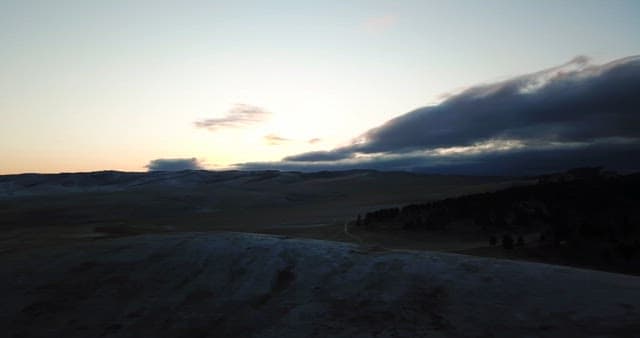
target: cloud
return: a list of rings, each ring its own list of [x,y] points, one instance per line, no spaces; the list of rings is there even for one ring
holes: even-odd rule
[[[598,139],[615,137],[632,138],[640,137],[640,116],[637,112],[640,105],[640,58],[630,58],[602,66],[585,66],[581,63],[578,69],[555,68],[547,71],[520,77],[495,84],[473,87],[435,106],[421,108],[391,120],[379,127],[370,130],[360,137],[366,141],[349,149],[367,153],[393,151],[393,152],[469,145],[490,140],[517,140],[534,143],[567,142],[591,142]]]
[[[352,155],[348,152],[343,153],[337,150],[331,151],[317,151],[309,152],[297,155],[290,156],[283,159],[285,161],[310,161],[314,162],[321,161],[330,161],[341,160],[347,158]]]
[[[281,145],[281,144],[294,142],[297,143],[301,142],[305,142],[309,144],[316,144],[322,141],[320,138],[313,138],[306,141],[305,141],[298,139],[294,139],[288,138],[272,133],[267,135],[266,134],[263,138],[263,139],[267,144],[272,145]]]
[[[156,159],[149,162],[145,167],[150,171],[169,171],[192,170],[200,170],[204,169],[203,165],[198,159],[194,158],[179,158],[175,159]]]
[[[618,60],[602,65],[591,65],[586,57],[578,57],[563,65],[496,83],[474,86],[450,96],[437,105],[420,108],[393,119],[358,136],[351,145],[321,152],[316,151],[286,157],[280,164],[294,168],[326,167],[347,168],[360,167],[391,168],[398,170],[421,168],[437,171],[445,169],[473,173],[509,172],[515,174],[542,169],[554,170],[577,165],[603,165],[636,170],[640,169],[640,57],[635,56]]]
[[[522,148],[503,151],[491,151],[479,153],[462,155],[456,154],[422,154],[418,153],[388,154],[333,161],[306,162],[298,161],[258,162],[237,164],[237,168],[245,170],[270,170],[307,171],[366,169],[372,169],[388,171],[405,171],[442,174],[488,175],[534,175],[564,170],[577,167],[592,166],[601,166],[623,171],[637,171],[640,167],[640,146],[636,144],[620,144],[614,147],[607,144],[595,144],[584,147],[546,148]]]
[[[201,120],[194,123],[197,128],[205,128],[210,130],[214,130],[222,128],[232,128],[243,127],[261,122],[266,120],[270,117],[271,113],[259,107],[243,104],[236,104],[227,114],[226,116],[219,118],[213,118]]]
[[[272,145],[278,145],[292,141],[290,139],[282,137],[278,135],[274,134],[268,134],[263,137],[263,138],[267,144]]]
[[[368,32],[373,33],[379,33],[390,30],[397,22],[397,16],[390,14],[381,16],[373,17],[366,19],[363,24],[363,28]]]

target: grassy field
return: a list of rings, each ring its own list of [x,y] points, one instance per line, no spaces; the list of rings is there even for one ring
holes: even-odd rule
[[[201,232],[218,232],[223,231],[257,233],[355,243],[371,248],[383,248],[387,250],[427,250],[460,253],[472,255],[552,263],[602,269],[607,267],[585,264],[581,257],[567,258],[555,249],[540,250],[534,246],[507,250],[489,245],[487,235],[475,227],[458,231],[411,231],[378,229],[374,231],[352,226],[346,232],[345,224],[360,214],[377,209],[430,201],[478,192],[493,191],[530,182],[511,178],[429,175],[364,171],[303,174],[270,172],[260,173],[215,173],[211,178],[205,173],[198,173],[198,181],[180,181],[194,177],[188,173],[151,180],[123,188],[96,191],[90,184],[73,193],[75,186],[63,181],[66,193],[60,193],[57,186],[49,187],[60,177],[37,177],[39,184],[32,188],[33,183],[14,196],[0,198],[0,254],[51,246],[63,246],[75,243],[154,233]]]
[[[384,207],[427,201],[482,191],[490,191],[528,182],[511,178],[429,175],[389,172],[353,171],[348,172],[303,174],[270,172],[260,173],[210,173],[197,173],[197,181],[190,175],[171,176],[123,187],[97,190],[91,185],[79,185],[84,174],[75,174],[73,182],[56,183],[61,179],[55,175],[37,176],[38,184],[29,183],[11,195],[0,198],[0,242],[4,252],[33,247],[147,233],[197,231],[230,231],[267,233],[289,236],[341,241],[354,241],[342,231],[344,223],[362,213]],[[399,239],[397,234],[387,233],[360,234],[367,242],[386,246],[441,250],[467,248],[435,236],[409,236],[408,240]],[[60,193],[60,184],[69,192]]]
[[[50,246],[61,246],[81,242],[154,233],[199,232],[215,232],[224,231],[258,233],[354,243],[391,250],[428,250],[459,253],[481,256],[534,261],[602,269],[607,267],[585,264],[579,257],[558,259],[557,249],[541,250],[532,247],[506,251],[489,245],[487,235],[476,228],[463,229],[459,231],[409,231],[380,229],[373,231],[351,225],[346,234],[345,224],[359,214],[385,207],[401,206],[410,203],[419,203],[478,192],[493,191],[530,182],[510,178],[430,175],[356,171],[350,172],[304,174],[296,173],[224,173],[196,182],[181,182],[188,174],[173,177],[169,186],[162,179],[111,191],[94,191],[90,185],[77,192],[58,193],[29,194],[30,190],[18,196],[0,198],[0,254]],[[40,179],[39,192],[47,190],[41,187],[48,182],[46,176]]]

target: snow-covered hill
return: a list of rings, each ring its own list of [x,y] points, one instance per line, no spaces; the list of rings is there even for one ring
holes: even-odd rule
[[[107,171],[84,173],[0,175],[0,199],[4,198],[90,192],[136,191],[154,189],[182,189],[228,187],[242,189],[261,189],[265,190],[278,189],[282,190],[286,185],[305,184],[298,189],[312,189],[316,186],[330,185],[348,187],[352,184],[368,186],[375,186],[385,182],[391,185],[418,187],[425,184],[434,185],[461,186],[510,181],[510,178],[490,177],[423,175],[401,172],[380,172],[368,170],[359,170],[309,173],[270,171],[223,171],[186,170],[182,171],[127,172]]]
[[[234,233],[184,233],[172,235],[146,235],[10,254],[0,255],[0,326],[7,337],[326,337],[632,337],[640,331],[640,277],[546,265],[428,252],[387,252],[340,243]]]

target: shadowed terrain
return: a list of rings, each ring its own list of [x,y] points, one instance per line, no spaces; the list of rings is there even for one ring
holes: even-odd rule
[[[640,279],[636,277],[553,266],[429,252],[380,251],[341,243],[234,233],[187,233],[183,234],[137,236],[53,249],[0,256],[0,295],[4,304],[0,313],[0,326],[7,337],[88,336],[123,337],[149,336],[160,337],[213,337],[228,336],[251,337],[386,337],[401,336],[458,337],[481,336],[504,337],[533,336],[556,337],[635,336],[640,328]]]
[[[640,277],[542,264],[467,256],[445,252],[457,252],[531,260],[522,250],[502,251],[488,244],[486,228],[457,222],[426,231],[397,229],[407,218],[370,226],[353,225],[354,217],[407,204],[445,205],[447,209],[482,192],[490,196],[537,187],[534,179],[427,175],[359,170],[340,172],[301,173],[293,172],[218,172],[196,171],[140,173],[107,172],[80,174],[0,176],[0,297],[5,304],[0,311],[0,326],[7,337],[140,337],[233,337],[391,337],[398,336],[461,337],[476,336],[499,337],[634,336],[640,328]]]
[[[363,170],[309,173],[271,171],[251,172],[234,171],[220,172],[187,170],[178,172],[159,172],[141,173],[107,172],[45,175],[33,174],[0,176],[0,236],[5,251],[63,241],[74,241],[107,236],[119,236],[152,232],[225,230],[290,234],[306,237],[351,241],[343,232],[343,224],[360,212],[407,203],[413,203],[491,190],[527,183],[519,178],[425,175],[398,172],[382,172]]]
[[[640,174],[619,175],[597,168],[577,168],[564,173],[542,176],[538,183],[495,191],[468,195],[424,203],[371,211],[351,222],[362,234],[383,233],[391,236],[430,235],[462,239],[473,234],[484,233],[490,246],[479,245],[475,248],[462,248],[461,253],[540,261],[599,269],[607,271],[640,274]]]

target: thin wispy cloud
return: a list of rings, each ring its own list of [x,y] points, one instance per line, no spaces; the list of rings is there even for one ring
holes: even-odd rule
[[[253,125],[265,121],[270,117],[271,113],[260,107],[244,104],[237,104],[223,117],[206,119],[194,122],[195,126],[199,128],[205,128],[209,130],[215,130],[225,128],[238,128]]]
[[[281,144],[290,142],[293,140],[278,135],[276,134],[268,134],[263,137],[264,140],[267,144],[272,145],[281,145]]]
[[[298,139],[294,139],[285,137],[274,133],[270,133],[272,134],[264,135],[263,139],[267,144],[272,145],[281,145],[287,143],[301,143],[316,144],[322,141],[320,138],[313,138],[306,141]]]

